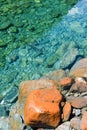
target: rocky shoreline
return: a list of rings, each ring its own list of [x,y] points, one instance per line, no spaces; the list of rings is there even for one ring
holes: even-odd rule
[[[37,80],[30,80],[24,81],[20,84],[19,88],[18,99],[16,100],[16,104],[15,104],[11,107],[10,112],[8,117],[3,117],[3,115],[0,119],[0,127],[4,130],[23,130],[38,129],[42,130],[46,129],[65,130],[86,130],[87,128],[87,57],[76,62],[69,72],[66,73],[64,70],[60,70],[53,71],[49,73]]]
[[[43,38],[39,39],[33,44],[25,45],[15,49],[15,50],[6,56],[6,62],[5,66],[0,68],[0,128],[4,130],[24,130],[35,129],[33,130],[40,129],[45,129],[68,130],[87,130],[87,22],[86,24],[87,18],[87,0],[82,0],[75,5],[68,13],[63,20],[51,29]],[[7,22],[8,26],[11,25]],[[28,112],[31,111],[31,113]],[[26,118],[27,115],[27,120]]]
[[[16,49],[8,55],[6,57],[6,62],[5,66],[0,68],[0,102],[4,97],[8,97],[9,93],[17,91],[18,89],[19,83],[23,81],[23,80],[27,80],[38,79],[43,76],[47,73],[54,70],[60,69],[64,69],[64,70],[68,69],[70,70],[74,63],[80,59],[86,57],[87,57],[87,41],[87,30],[86,26],[87,16],[87,7],[86,0],[84,0],[79,2],[78,2],[74,8],[69,11],[69,13],[64,17],[62,21],[52,28],[43,38],[39,39],[34,43],[25,45]]]

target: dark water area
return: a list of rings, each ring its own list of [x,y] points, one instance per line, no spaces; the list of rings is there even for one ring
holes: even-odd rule
[[[22,0],[18,2],[19,1],[12,2],[11,0],[5,1],[2,0],[0,6],[1,6],[0,11],[1,15],[0,16],[0,64],[0,99],[1,99],[6,96],[7,93],[11,92],[12,89],[18,89],[19,83],[24,80],[33,79],[38,79],[50,71],[56,70],[59,69],[71,69],[72,66],[77,60],[87,56],[87,0],[78,1],[74,1],[66,0],[60,1],[56,0],[55,2],[51,0],[40,1],[40,0],[29,1],[23,2]]]

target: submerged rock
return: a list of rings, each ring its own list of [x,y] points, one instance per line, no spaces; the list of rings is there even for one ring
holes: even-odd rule
[[[61,68],[65,69],[66,68],[70,68],[76,59],[76,58],[78,54],[78,49],[74,48],[71,48],[73,49],[69,49],[63,56],[61,60],[60,58],[60,61],[58,61],[54,64],[54,68],[58,69]]]
[[[70,71],[70,75],[77,77],[83,77],[87,78],[87,58],[84,58],[76,62],[73,66]]]
[[[7,117],[1,117],[0,120],[0,129],[3,130],[12,130],[9,118]]]

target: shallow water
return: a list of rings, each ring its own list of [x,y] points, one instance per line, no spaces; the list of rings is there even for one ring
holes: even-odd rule
[[[1,0],[0,3],[0,66],[4,66],[6,63],[6,56],[12,52],[15,48],[18,48],[23,45],[31,43],[36,42],[38,38],[42,37],[47,32],[51,29],[50,28],[60,21],[65,14],[67,14],[68,10],[78,1],[76,0],[71,0],[73,1],[68,0],[64,0],[60,1],[61,0],[55,0],[54,2],[51,0],[43,0],[45,1],[39,0],[25,0],[27,1],[19,0],[14,0],[16,1],[10,0]]]

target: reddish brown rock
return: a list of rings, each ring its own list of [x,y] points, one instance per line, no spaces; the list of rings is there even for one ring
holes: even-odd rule
[[[69,119],[71,112],[71,106],[69,102],[66,102],[66,103],[63,108],[63,121],[67,121]]]
[[[87,98],[85,97],[78,97],[73,100],[68,102],[72,103],[71,104],[71,106],[73,106],[75,108],[81,108],[86,107],[87,103]]]
[[[75,80],[75,83],[71,86],[70,91],[70,92],[74,92],[72,91],[81,93],[83,92],[86,92],[87,90],[87,83],[83,78],[79,77],[78,76]]]
[[[19,95],[18,99],[19,107],[19,111],[20,115],[24,116],[23,115],[23,111],[25,102],[27,98],[33,90],[41,89],[48,88],[48,89],[57,88],[58,87],[58,83],[55,81],[47,79],[42,79],[38,80],[32,80],[24,81],[20,84],[19,89]]]
[[[83,92],[87,92],[87,84],[86,84],[82,82],[77,82],[79,83],[74,83],[70,89],[70,92],[74,92],[72,91],[82,93]]]
[[[72,67],[70,71],[70,75],[76,77],[87,77],[87,58],[83,58],[85,59],[82,59],[76,62],[73,67]]]
[[[87,130],[87,110],[83,115],[82,117],[81,124],[81,130]]]
[[[76,130],[80,130],[80,125],[81,121],[80,118],[76,117],[72,118],[70,121],[70,125],[72,129],[74,128]]]
[[[52,88],[57,88],[58,85],[56,81],[51,80],[47,79],[42,79],[38,80],[29,80],[21,82],[21,83],[19,87],[19,94],[18,101],[21,102],[22,101],[23,103],[23,100],[27,100],[26,99],[33,90],[47,88],[51,89]]]
[[[47,128],[51,127],[55,127],[60,123],[61,117],[61,113],[60,104],[62,100],[62,96],[60,92],[58,90],[54,89],[44,89],[40,90],[34,90],[29,96],[26,102],[24,109],[24,120],[26,124],[31,126],[34,127],[49,127]]]
[[[66,78],[62,78],[60,81],[61,86],[65,89],[66,89],[70,87],[70,84],[71,86],[73,81],[72,78],[68,77],[64,77]]]

